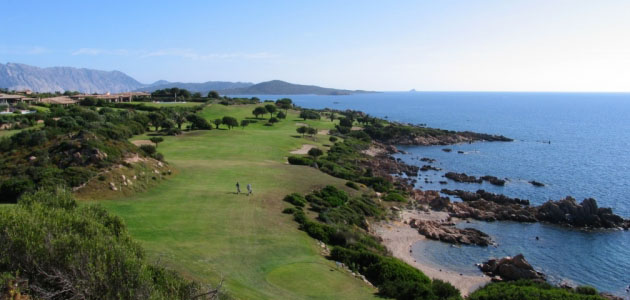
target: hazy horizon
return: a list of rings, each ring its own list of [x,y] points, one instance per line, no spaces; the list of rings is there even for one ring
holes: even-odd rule
[[[5,10],[12,13],[5,18],[0,45],[0,61],[29,64],[40,67],[64,66],[121,71],[144,83],[166,80],[176,82],[238,81],[255,83],[277,79],[294,83],[336,88],[384,91],[460,91],[537,92],[630,92],[630,39],[624,38],[630,30],[630,2],[613,0],[600,2],[582,1],[456,1],[348,2],[344,3],[322,2],[311,4],[277,1],[264,2],[208,3],[204,1],[193,1],[183,4],[150,1],[97,3],[0,0]]]

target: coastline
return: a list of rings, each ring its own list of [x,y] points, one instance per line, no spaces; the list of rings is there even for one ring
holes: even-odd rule
[[[451,283],[455,287],[460,290],[462,296],[466,296],[490,282],[491,278],[483,274],[475,275],[460,274],[459,272],[449,270],[444,268],[440,269],[429,263],[413,256],[411,253],[411,246],[417,242],[428,240],[415,229],[410,227],[408,224],[411,219],[434,220],[439,220],[446,219],[449,215],[445,212],[441,212],[431,211],[427,213],[408,210],[402,210],[400,213],[400,220],[385,222],[378,222],[371,226],[372,233],[381,238],[382,242],[391,253],[395,257],[420,270],[429,277]]]

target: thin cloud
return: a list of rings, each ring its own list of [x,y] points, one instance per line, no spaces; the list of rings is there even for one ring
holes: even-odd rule
[[[28,47],[21,47],[23,46],[14,47],[0,46],[0,54],[21,55],[19,54],[25,55],[23,54],[30,55],[39,55],[49,53],[52,51],[48,49],[47,48],[38,46]]]
[[[277,55],[266,52],[247,53],[243,52],[225,53],[201,53],[192,49],[181,49],[177,48],[153,50],[154,51],[139,50],[117,49],[84,48],[81,48],[71,53],[74,55],[87,55],[96,56],[100,55],[117,56],[135,56],[140,58],[161,57],[174,57],[193,60],[198,60],[202,61],[213,60],[238,59],[267,59],[277,57]]]
[[[78,55],[90,55],[94,56],[101,55],[109,55],[122,56],[126,56],[130,55],[130,51],[125,49],[109,49],[89,48],[81,48],[71,53],[75,56]]]

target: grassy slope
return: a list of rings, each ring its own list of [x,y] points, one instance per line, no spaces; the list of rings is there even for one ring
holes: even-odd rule
[[[195,132],[176,137],[168,137],[158,148],[180,173],[151,190],[131,197],[100,202],[112,211],[124,218],[133,236],[140,241],[153,258],[189,276],[203,281],[216,283],[221,275],[225,277],[227,290],[239,299],[372,299],[375,291],[343,271],[338,271],[332,263],[319,254],[320,250],[315,241],[297,229],[290,216],[281,214],[284,204],[281,199],[290,192],[305,192],[329,184],[343,185],[344,181],[329,176],[312,168],[285,164],[285,158],[290,150],[299,148],[303,143],[328,144],[327,138],[320,135],[317,142],[299,137],[295,131],[297,120],[296,113],[291,113],[288,119],[271,127],[263,126],[263,120],[242,129]],[[233,106],[211,105],[201,113],[209,120],[228,115],[241,119],[250,116],[254,106]],[[236,195],[234,186],[238,179],[244,191],[247,183],[252,183],[255,196]],[[308,121],[320,129],[332,128],[333,123],[324,121]]]

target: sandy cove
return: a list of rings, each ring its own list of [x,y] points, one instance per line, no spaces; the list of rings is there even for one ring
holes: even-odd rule
[[[490,277],[483,275],[462,275],[458,272],[437,268],[424,261],[419,260],[413,257],[410,251],[413,244],[419,241],[427,240],[424,236],[418,233],[416,229],[412,228],[407,224],[411,219],[432,220],[438,221],[447,219],[449,215],[445,212],[439,212],[431,211],[428,213],[404,210],[400,214],[400,221],[380,222],[373,225],[371,231],[376,235],[382,238],[382,242],[392,254],[394,256],[417,268],[426,274],[428,277],[442,280],[450,283],[455,287],[460,290],[463,296],[467,296],[475,290],[490,282]],[[422,259],[421,254],[418,259]]]

